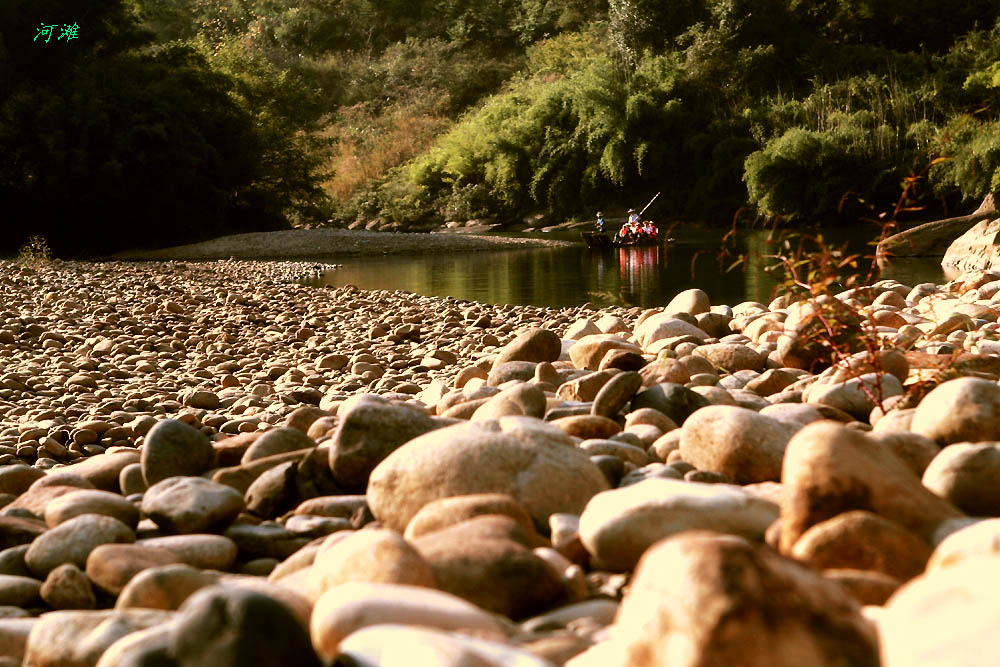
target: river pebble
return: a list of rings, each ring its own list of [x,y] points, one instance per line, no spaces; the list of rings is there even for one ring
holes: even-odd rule
[[[243,497],[231,487],[198,477],[169,477],[151,486],[142,496],[141,511],[160,528],[169,533],[198,533],[224,529],[237,517],[244,507]]]
[[[317,289],[294,284],[312,265],[259,262],[52,263],[33,267],[3,261],[0,289],[0,654],[33,665],[204,664],[328,664],[333,660],[477,665],[878,664],[876,625],[884,640],[884,667],[930,664],[947,653],[988,663],[993,639],[968,616],[995,617],[995,596],[989,586],[1000,532],[986,516],[1000,515],[996,461],[1000,351],[995,342],[1000,275],[981,271],[942,285],[907,286],[888,281],[815,300],[713,305],[703,290],[689,289],[658,308],[547,308],[487,304],[352,287]],[[837,360],[814,337],[833,316],[846,325]],[[739,613],[719,616],[704,611],[723,607]]]
[[[777,506],[741,489],[728,485],[716,485],[661,479],[649,479],[625,488],[608,491],[593,497],[580,517],[580,539],[601,568],[616,571],[632,570],[645,551],[660,539],[694,528],[700,528],[762,539],[765,532],[778,516]]]

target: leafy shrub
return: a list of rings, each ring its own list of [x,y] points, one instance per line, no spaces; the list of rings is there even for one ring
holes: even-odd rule
[[[369,184],[380,182],[395,168],[417,156],[431,144],[437,133],[450,124],[445,118],[421,112],[417,109],[404,106],[379,115],[362,105],[341,110],[337,124],[328,128],[326,133],[336,145],[327,163],[332,174],[324,186],[330,195],[339,199],[348,199]]]
[[[606,31],[594,29],[583,32],[569,32],[536,42],[526,49],[526,72],[533,76],[552,75],[557,77],[573,71],[578,71],[594,60],[606,58],[606,54],[600,46],[606,38]]]
[[[1000,88],[1000,60],[981,70],[971,73],[965,82],[964,87],[971,89],[978,88],[985,90],[996,89]]]
[[[31,266],[37,266],[49,263],[52,259],[52,252],[45,237],[40,235],[31,235],[26,241],[18,250],[17,262]]]
[[[974,28],[978,22],[991,23],[996,20],[1000,7],[992,0],[812,0],[790,0],[789,6],[806,27],[837,43],[859,43],[876,44],[903,51],[915,51],[921,49],[943,51],[950,47],[956,38]]]
[[[664,2],[657,0],[609,0],[610,40],[629,64],[634,67],[643,52],[648,49],[658,52],[689,27],[707,17],[706,3],[702,0],[675,0],[671,2]]]
[[[442,202],[466,184],[485,183],[495,204],[504,211],[518,211],[538,204],[564,215],[611,183],[623,183],[635,168],[633,147],[628,143],[626,104],[614,65],[605,57],[592,60],[582,69],[560,79],[526,79],[513,86],[509,92],[496,96],[441,138],[429,153],[415,162],[410,173],[415,183]]]
[[[445,220],[450,221],[455,220],[462,221],[489,216],[497,209],[486,185],[482,183],[468,184],[454,187],[450,195],[444,198],[442,209],[442,213]]]
[[[340,97],[336,103],[345,107],[363,104],[375,110],[389,109],[399,105],[407,105],[431,114],[455,116],[487,94],[495,92],[521,65],[517,58],[501,60],[480,45],[463,48],[439,38],[421,39],[409,38],[392,45],[376,58],[360,55],[343,58],[332,65],[340,70]]]
[[[372,201],[383,201],[374,195],[391,172],[428,149],[438,135],[451,127],[453,118],[485,94],[492,91],[514,70],[517,60],[500,60],[480,46],[463,49],[440,38],[422,39],[412,38],[390,46],[377,58],[348,54],[325,62],[312,61],[305,76],[312,81],[330,80],[336,89],[336,112],[328,115],[322,135],[334,146],[325,163],[330,175],[325,184],[326,192],[341,201],[335,217],[342,222],[352,222],[364,213]]]
[[[762,150],[752,153],[745,161],[745,179],[750,201],[765,215],[809,218],[834,212],[846,194],[866,186],[873,176],[870,164],[863,155],[851,153],[844,137],[828,132],[817,132],[796,128],[787,131],[779,138],[768,143]]]
[[[934,146],[935,153],[950,158],[931,169],[930,178],[936,194],[943,197],[956,197],[964,204],[978,204],[987,194],[1000,191],[1000,123],[977,120],[970,116],[957,116],[940,131]]]

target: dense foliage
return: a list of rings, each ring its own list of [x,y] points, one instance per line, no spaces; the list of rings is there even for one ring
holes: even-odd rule
[[[907,192],[930,215],[973,204],[1000,185],[995,106],[1000,96],[1000,9],[994,2],[870,2],[866,0],[688,0],[666,3],[643,0],[612,0],[587,20],[526,44],[521,68],[496,92],[452,123],[442,122],[430,142],[409,159],[361,184],[337,208],[340,221],[381,219],[415,224],[476,217],[515,220],[527,212],[586,216],[595,207],[641,202],[651,192],[662,191],[656,216],[728,223],[737,212],[804,222],[853,219],[891,209],[899,197],[903,180],[934,162],[928,177]]]
[[[0,199],[7,232],[0,249],[17,248],[29,235],[46,235],[56,252],[105,252],[124,247],[181,242],[224,233],[312,223],[422,229],[475,216],[514,221],[531,212],[561,219],[640,202],[661,190],[655,217],[729,222],[737,212],[806,222],[852,218],[893,206],[903,179],[941,157],[911,194],[930,209],[969,207],[1000,186],[1000,133],[995,122],[1000,93],[1000,4],[990,0],[315,0],[5,0],[0,6]],[[80,23],[78,40],[32,40],[40,23]]]
[[[157,44],[141,30],[131,10],[116,0],[7,0],[0,7],[0,194],[6,226],[2,249],[15,249],[28,235],[44,234],[57,254],[98,254],[126,247],[175,243],[218,235],[233,229],[269,229],[287,224],[284,220],[297,211],[309,211],[324,197],[316,182],[317,159],[296,143],[296,127],[286,117],[262,118],[272,103],[259,104],[255,97],[263,86],[248,85],[214,68],[194,45],[180,42]],[[264,72],[260,77],[269,97],[276,91],[291,105],[293,88]],[[78,24],[76,39],[61,39],[64,24]],[[60,26],[36,40],[41,24]],[[257,74],[245,68],[244,80]]]

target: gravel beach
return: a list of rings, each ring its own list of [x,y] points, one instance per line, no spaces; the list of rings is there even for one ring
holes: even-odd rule
[[[295,229],[282,231],[251,233],[225,236],[200,243],[147,251],[129,251],[116,254],[113,259],[122,260],[218,260],[234,258],[244,260],[285,260],[393,254],[414,254],[481,251],[538,247],[554,247],[573,244],[567,241],[475,235],[455,233],[402,233],[355,231],[336,229]]]
[[[815,301],[713,304],[702,290],[686,290],[658,308],[546,308],[486,304],[396,292],[303,287],[290,282],[308,263],[230,261],[0,264],[0,666],[232,665],[717,666],[934,666],[1000,663],[993,627],[1000,616],[1000,518],[1000,462],[1000,274],[972,272],[944,285],[885,282]],[[830,367],[827,343],[845,355]],[[823,336],[834,319],[845,328]]]

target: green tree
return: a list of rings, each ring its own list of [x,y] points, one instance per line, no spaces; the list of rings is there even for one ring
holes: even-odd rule
[[[3,246],[16,247],[30,234],[45,234],[57,253],[105,253],[119,248],[179,243],[235,231],[281,227],[292,204],[318,195],[318,190],[298,164],[274,159],[267,144],[287,136],[282,132],[268,132],[239,103],[230,77],[212,70],[205,58],[190,47],[178,44],[146,49],[147,38],[123,3],[116,0],[89,0],[83,5],[63,0],[12,0],[0,7],[0,109],[0,193],[10,205],[5,212],[9,227]],[[80,12],[80,39],[71,43],[31,43],[29,38],[40,20],[73,19]]]
[[[860,147],[866,144],[860,140],[860,135],[881,130],[855,118],[844,118],[843,127],[833,131],[819,132],[793,128],[746,158],[745,177],[750,202],[764,215],[814,221],[835,216],[845,204],[853,204],[878,192],[879,187],[889,183],[893,188],[898,181],[898,176],[891,163],[876,161]]]
[[[670,45],[672,40],[694,24],[707,18],[707,13],[704,0],[609,0],[609,19],[612,40],[629,59],[636,61],[639,55],[645,50],[661,51],[664,47]]]
[[[926,48],[935,51],[943,51],[949,48],[956,39],[978,25],[991,25],[1000,14],[1000,7],[992,0],[789,0],[790,8],[808,28],[837,43],[880,45],[903,51],[910,51]]]
[[[976,205],[989,193],[1000,192],[1000,126],[995,122],[983,121],[967,115],[958,115],[942,128],[934,142],[935,152],[949,159],[931,168],[931,181],[937,195],[959,201],[965,205]]]

